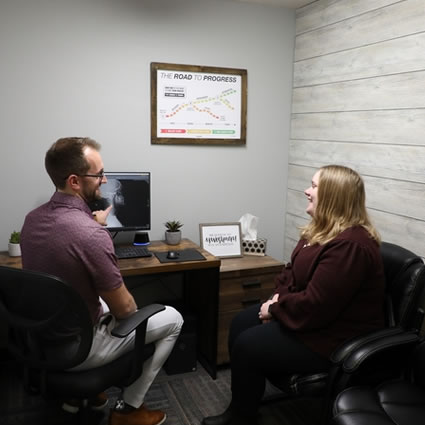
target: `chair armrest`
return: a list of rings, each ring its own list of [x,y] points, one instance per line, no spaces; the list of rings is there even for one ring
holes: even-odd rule
[[[148,320],[150,317],[159,312],[165,310],[165,306],[160,304],[151,304],[140,309],[130,316],[120,321],[113,329],[111,333],[114,337],[124,338],[137,328],[140,324]]]
[[[365,362],[378,355],[390,355],[390,353],[400,353],[404,357],[411,353],[412,349],[418,344],[421,339],[417,333],[412,331],[395,334],[391,334],[375,339],[370,340],[349,354],[345,359],[342,366],[346,373],[351,374],[357,371]]]
[[[398,360],[401,358],[407,359],[416,346],[420,341],[420,337],[416,332],[410,331],[404,331],[400,328],[386,328],[354,339],[344,344],[332,354],[331,359],[333,365],[330,370],[325,399],[324,416],[329,419],[332,408],[332,400],[342,391],[349,386],[356,385],[360,382],[366,382],[375,384],[379,382],[382,377],[382,371],[386,377],[387,375],[385,371],[390,371],[393,376],[393,366],[407,364],[410,362],[403,362]]]
[[[405,332],[402,328],[396,327],[391,327],[378,330],[352,339],[346,342],[337,348],[331,355],[330,360],[336,365],[343,363],[345,359],[355,352],[361,347],[366,344],[374,343],[372,341],[378,341],[388,337],[401,334]]]

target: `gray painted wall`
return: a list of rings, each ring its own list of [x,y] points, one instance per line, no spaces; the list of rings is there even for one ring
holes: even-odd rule
[[[219,1],[179,0],[72,0],[2,0],[0,7],[0,34],[1,76],[0,80],[1,202],[0,250],[6,250],[10,232],[21,227],[26,213],[50,198],[54,189],[43,168],[44,153],[57,138],[65,136],[90,136],[101,142],[105,169],[111,171],[150,171],[152,175],[152,224],[151,239],[162,239],[165,220],[178,219],[184,222],[183,235],[199,242],[198,223],[237,221],[246,211],[260,217],[259,235],[268,239],[268,253],[279,259],[283,258],[284,218],[286,194],[293,56],[295,32],[295,12],[281,8]],[[150,62],[163,62],[248,69],[248,97],[247,144],[243,147],[160,146],[150,144]]]
[[[288,182],[285,249],[284,257],[288,260],[298,237],[297,227],[306,222],[304,189],[308,186],[314,171],[326,163],[340,163],[352,167],[362,174],[366,184],[368,209],[384,240],[401,245],[425,257],[424,233],[425,227],[425,2],[421,0],[339,0],[320,0],[296,11],[296,41],[294,65],[293,94]]]

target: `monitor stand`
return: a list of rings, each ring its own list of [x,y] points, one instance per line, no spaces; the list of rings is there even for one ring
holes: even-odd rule
[[[137,231],[136,230],[134,237],[133,245],[145,245],[149,244],[149,236],[147,232]]]

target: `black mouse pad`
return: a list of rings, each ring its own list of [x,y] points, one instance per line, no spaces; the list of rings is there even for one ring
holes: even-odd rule
[[[154,252],[155,255],[161,263],[174,262],[192,261],[196,261],[207,260],[200,252],[195,249],[186,249],[184,250],[177,250],[174,252],[178,253],[178,258],[174,259],[167,259],[168,252]]]

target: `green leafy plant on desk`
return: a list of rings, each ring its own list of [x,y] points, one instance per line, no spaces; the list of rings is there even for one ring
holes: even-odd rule
[[[18,244],[20,243],[20,232],[16,231],[13,231],[10,236],[9,243]]]
[[[16,231],[13,231],[10,236],[9,241],[8,247],[9,255],[10,256],[14,257],[21,256],[20,239],[20,232]]]
[[[181,230],[180,230],[183,225],[180,221],[172,220],[174,221],[168,221],[164,224],[167,230],[165,232],[165,240],[167,244],[172,245],[176,245],[180,243],[181,239]]]

